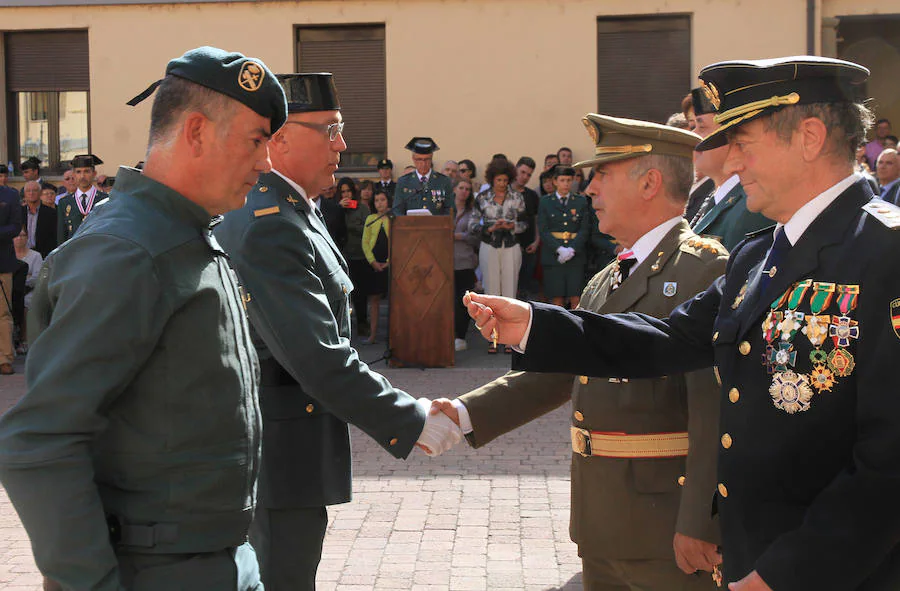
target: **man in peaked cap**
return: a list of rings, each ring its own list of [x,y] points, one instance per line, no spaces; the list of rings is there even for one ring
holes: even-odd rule
[[[434,403],[460,418],[468,441],[476,448],[572,400],[572,504],[570,533],[584,564],[583,577],[585,591],[636,589],[663,591],[714,589],[710,576],[690,576],[681,571],[713,570],[722,560],[717,550],[718,526],[712,517],[711,492],[714,488],[718,409],[717,386],[711,369],[647,379],[591,379],[563,374],[541,374],[514,371],[455,400]],[[692,180],[692,149],[701,139],[694,133],[641,121],[589,114],[583,120],[595,143],[595,157],[574,166],[591,167],[596,171],[586,192],[593,200],[592,218],[603,233],[612,234],[625,249],[619,259],[594,276],[582,294],[581,308],[601,313],[634,311],[661,318],[723,273],[728,255],[717,242],[699,238],[681,217]]]
[[[719,460],[715,504],[722,527],[724,575],[731,591],[825,589],[889,591],[900,587],[900,510],[893,501],[900,493],[900,403],[893,385],[900,342],[900,208],[875,199],[867,182],[853,173],[854,156],[874,118],[858,94],[869,73],[862,65],[809,55],[769,60],[721,62],[704,68],[700,75],[717,107],[718,129],[706,137],[697,149],[729,144],[726,169],[738,173],[747,196],[747,207],[775,221],[777,226],[753,234],[733,251],[725,275],[662,321],[630,314],[601,316],[473,295],[470,310],[486,337],[496,327],[502,342],[520,344],[526,354],[512,363],[519,369],[643,377],[714,365],[722,383]]]
[[[432,215],[449,215],[453,208],[453,201],[451,181],[448,177],[433,169],[433,153],[440,149],[431,137],[413,137],[405,147],[412,152],[412,157],[415,170],[403,175],[398,179],[394,196],[393,211],[395,215],[406,215],[409,210],[428,209]]]
[[[340,105],[331,74],[292,74],[279,77],[288,98],[288,121],[269,143],[273,171],[260,177],[244,208],[227,214],[214,233],[229,255],[245,289],[248,315],[256,334],[261,367],[260,405],[263,413],[263,455],[259,486],[259,506],[251,530],[251,539],[259,555],[263,581],[268,591],[313,591],[327,522],[326,506],[350,501],[351,495],[351,461],[348,422],[358,426],[394,457],[406,458],[418,442],[437,454],[462,438],[457,427],[443,415],[428,416],[430,400],[418,400],[391,385],[361,361],[350,343],[351,284],[345,259],[329,235],[322,215],[309,198],[333,183],[341,152],[346,149]]]
[[[393,162],[389,159],[386,158],[379,161],[377,168],[380,179],[377,184],[380,188],[384,190],[390,201],[393,200],[395,191],[397,184],[393,179]]]
[[[759,213],[747,211],[746,197],[737,174],[725,168],[725,160],[728,154],[728,146],[719,147],[695,152],[694,164],[699,176],[706,176],[713,180],[714,186],[691,221],[691,228],[695,233],[718,240],[728,249],[732,249],[750,233],[772,225],[772,221]],[[703,88],[695,88],[691,94],[696,123],[695,132],[703,138],[715,131],[718,125],[714,120],[716,110],[708,96],[708,91]]]
[[[98,189],[94,184],[97,166],[103,163],[101,159],[92,154],[74,156],[71,164],[77,190],[62,197],[57,204],[58,213],[57,220],[57,243],[61,244],[73,236],[80,226],[84,219],[93,209],[96,204],[107,198],[108,194]]]
[[[165,77],[137,98],[145,98],[159,87],[150,115],[150,139],[144,171],[121,167],[111,199],[96,206],[76,235],[48,255],[32,297],[26,396],[0,419],[0,478],[30,538],[36,562],[51,588],[105,590],[136,589],[261,590],[256,554],[246,540],[254,509],[261,427],[257,398],[259,368],[238,286],[223,251],[208,230],[213,217],[241,206],[259,174],[270,169],[266,139],[286,120],[286,103],[280,84],[260,60],[204,46],[169,62]]]

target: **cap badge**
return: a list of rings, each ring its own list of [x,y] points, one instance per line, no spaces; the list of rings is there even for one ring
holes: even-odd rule
[[[594,143],[597,144],[599,141],[599,133],[595,125],[589,120],[585,118],[582,121]]]
[[[707,83],[701,80],[701,86],[707,98],[712,104],[717,111],[720,107],[721,101],[720,96],[718,90],[713,83]]]
[[[242,65],[239,75],[238,83],[243,89],[249,92],[255,92],[261,87],[265,74],[265,70],[258,63],[251,61],[247,61]]]

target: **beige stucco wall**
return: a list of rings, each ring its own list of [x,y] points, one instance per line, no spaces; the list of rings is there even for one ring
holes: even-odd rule
[[[538,158],[564,144],[573,147],[576,157],[587,155],[591,145],[579,121],[582,114],[596,109],[596,17],[605,15],[692,14],[693,72],[708,63],[730,58],[762,58],[806,52],[806,1],[800,0],[454,0],[328,1],[100,7],[0,8],[0,25],[6,30],[41,28],[86,28],[90,29],[92,149],[109,163],[134,163],[143,157],[150,101],[132,109],[124,103],[162,75],[166,61],[200,44],[210,44],[262,58],[275,72],[294,70],[294,25],[384,22],[386,27],[388,150],[398,168],[410,161],[402,147],[412,135],[431,135],[442,147],[435,159],[471,157],[481,169],[493,152],[503,151],[513,158],[526,153]],[[823,13],[846,3],[825,1]],[[686,90],[695,80],[684,80]]]

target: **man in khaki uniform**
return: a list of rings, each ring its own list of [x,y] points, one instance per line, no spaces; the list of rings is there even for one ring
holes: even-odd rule
[[[478,447],[572,400],[572,503],[570,533],[584,562],[584,589],[594,591],[713,589],[711,577],[682,573],[713,569],[721,560],[717,550],[718,531],[712,515],[717,445],[718,389],[713,371],[705,370],[655,379],[598,379],[559,374],[512,372],[451,402],[444,399],[434,404],[459,421],[471,445]],[[596,158],[576,165],[595,167],[595,175],[586,193],[591,196],[600,231],[613,236],[627,249],[592,279],[583,292],[580,307],[602,313],[634,311],[661,318],[724,273],[728,253],[718,242],[697,237],[681,217],[692,180],[691,154],[700,137],[690,132],[639,121],[590,114],[583,120],[596,144]]]

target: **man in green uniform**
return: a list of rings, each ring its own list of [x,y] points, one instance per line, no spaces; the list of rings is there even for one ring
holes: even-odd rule
[[[428,415],[430,400],[416,400],[367,367],[350,344],[350,295],[353,289],[345,259],[329,235],[321,216],[308,198],[322,187],[334,184],[333,175],[346,144],[342,135],[343,124],[338,98],[331,74],[297,74],[279,76],[288,98],[288,123],[269,142],[273,171],[262,176],[248,196],[246,207],[227,215],[214,234],[229,255],[247,292],[247,307],[256,335],[262,373],[260,397],[264,438],[259,490],[259,507],[251,529],[251,540],[259,553],[263,581],[268,591],[312,591],[327,523],[326,506],[350,501],[352,491],[349,422],[359,427],[395,457],[406,458],[417,443],[439,453],[461,439],[458,428],[442,415]]]
[[[576,169],[570,166],[559,165],[552,170],[556,191],[541,198],[537,218],[542,245],[541,260],[544,270],[544,294],[556,305],[564,306],[567,300],[572,308],[578,307],[584,283],[584,269],[586,262],[586,247],[590,234],[592,212],[586,197],[571,191]]]
[[[583,560],[585,591],[636,589],[662,591],[713,589],[711,578],[684,575],[683,571],[712,570],[720,561],[716,547],[718,532],[712,513],[717,445],[718,387],[711,369],[652,379],[591,379],[563,374],[512,372],[453,401],[435,402],[459,419],[469,442],[477,448],[571,400],[573,404],[572,428],[572,504],[570,533]],[[717,242],[696,237],[681,216],[692,179],[691,151],[701,139],[693,133],[646,122],[589,114],[584,120],[596,142],[596,157],[575,166],[594,166],[598,170],[588,188],[601,232],[613,235],[626,248],[619,260],[606,267],[591,280],[580,299],[582,308],[600,313],[634,311],[661,318],[723,272],[728,255]],[[651,145],[651,152],[622,151],[622,145]]]
[[[285,97],[275,78],[261,61],[204,46],[169,62],[165,78],[131,101],[134,105],[159,87],[152,109],[148,152],[144,172],[121,167],[113,196],[90,215],[77,236],[57,248],[46,260],[34,292],[29,327],[33,330],[26,370],[28,392],[0,421],[0,478],[28,533],[39,570],[64,589],[261,590],[256,557],[246,538],[254,507],[261,429],[257,397],[258,365],[236,280],[209,228],[212,217],[242,206],[259,173],[270,170],[266,140],[286,119]]]
[[[451,182],[449,178],[433,169],[433,153],[440,149],[431,137],[413,137],[405,147],[412,152],[415,169],[398,178],[393,198],[393,211],[395,215],[406,215],[409,210],[426,209],[433,215],[449,215],[452,211],[454,202]]]
[[[61,244],[73,236],[80,226],[83,220],[93,209],[94,205],[107,198],[108,194],[98,190],[94,183],[96,172],[96,166],[104,162],[93,154],[75,156],[71,163],[76,187],[75,191],[67,194],[58,201],[57,208],[58,212],[57,223],[57,243]]]
[[[747,197],[741,184],[739,176],[726,168],[725,163],[728,153],[728,145],[708,150],[695,152],[695,166],[699,173],[712,179],[714,183],[714,189],[703,202],[691,222],[691,228],[695,233],[718,240],[730,251],[750,233],[770,226],[774,223],[759,212],[752,212],[747,209]],[[695,132],[703,138],[707,137],[720,127],[714,120],[717,111],[702,87],[691,90],[692,102],[696,120]]]

